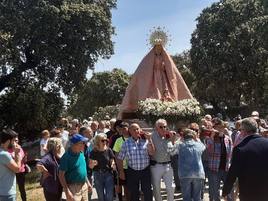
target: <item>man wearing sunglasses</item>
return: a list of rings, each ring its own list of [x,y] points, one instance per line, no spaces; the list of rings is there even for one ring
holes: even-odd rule
[[[153,163],[151,163],[151,172],[153,188],[153,193],[156,201],[162,201],[161,192],[161,179],[163,179],[166,187],[167,193],[167,200],[169,201],[173,201],[174,199],[173,176],[173,170],[171,166],[171,159],[170,154],[168,151],[168,143],[174,138],[173,133],[167,130],[167,124],[166,120],[162,119],[160,119],[156,121],[155,125],[155,129],[152,135],[152,141],[155,147],[155,151],[152,157],[153,161]]]
[[[85,157],[83,152],[85,149],[85,145],[89,140],[83,136],[79,134],[74,134],[70,140],[71,144],[70,148],[65,152],[60,161],[59,172],[59,179],[65,193],[68,201],[81,201],[88,200],[88,190],[91,191],[92,189],[91,185],[87,177],[87,173],[86,162]]]

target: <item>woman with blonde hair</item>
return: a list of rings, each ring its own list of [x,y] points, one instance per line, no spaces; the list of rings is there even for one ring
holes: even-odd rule
[[[42,173],[41,184],[43,188],[46,201],[60,201],[61,199],[62,191],[62,187],[59,181],[58,174],[59,162],[61,155],[61,151],[62,143],[61,139],[56,137],[53,137],[48,140],[47,147],[47,153],[37,164],[37,169]]]
[[[42,137],[40,141],[40,156],[43,157],[47,152],[47,143],[50,136],[50,132],[47,130],[43,130],[41,133]]]
[[[112,151],[108,146],[108,140],[106,134],[102,133],[95,135],[94,139],[93,140],[93,149],[90,154],[89,167],[94,170],[93,171],[94,180],[97,193],[99,201],[111,201],[113,200],[113,196],[114,182],[113,177],[112,170],[115,169],[115,157]]]

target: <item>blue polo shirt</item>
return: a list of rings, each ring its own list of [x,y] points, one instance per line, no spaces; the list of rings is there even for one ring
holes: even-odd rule
[[[65,177],[66,181],[68,184],[79,183],[83,183],[86,181],[87,175],[86,162],[85,157],[83,152],[77,153],[73,153],[70,148],[67,152],[65,152],[60,161],[60,165],[59,170],[66,172],[65,173]]]

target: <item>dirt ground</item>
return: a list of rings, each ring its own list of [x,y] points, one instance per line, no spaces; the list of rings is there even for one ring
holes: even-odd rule
[[[27,201],[45,201],[43,193],[43,190],[38,181],[33,182],[35,183],[28,183],[28,181],[26,185]],[[165,201],[167,200],[167,196],[164,185],[162,182],[162,190],[161,194],[162,194],[163,201]],[[175,192],[174,197],[174,201],[182,201],[182,198],[181,193],[177,192]],[[92,201],[96,201],[98,200],[97,197],[96,190],[94,189],[93,188]],[[35,172],[33,178],[30,177],[31,172],[30,174],[26,176],[32,180],[37,179],[38,179]],[[208,195],[209,194],[205,193],[205,197],[203,201],[208,201]],[[17,201],[21,201],[20,196],[18,191],[17,196]]]

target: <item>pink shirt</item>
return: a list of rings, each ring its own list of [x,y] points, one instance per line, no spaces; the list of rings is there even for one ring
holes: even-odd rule
[[[20,173],[26,172],[25,171],[25,163],[23,159],[24,159],[25,155],[25,154],[22,148],[20,148],[20,150],[19,154],[22,160],[20,169]],[[8,150],[8,151],[11,155],[14,160],[15,157],[15,152],[11,149]]]

